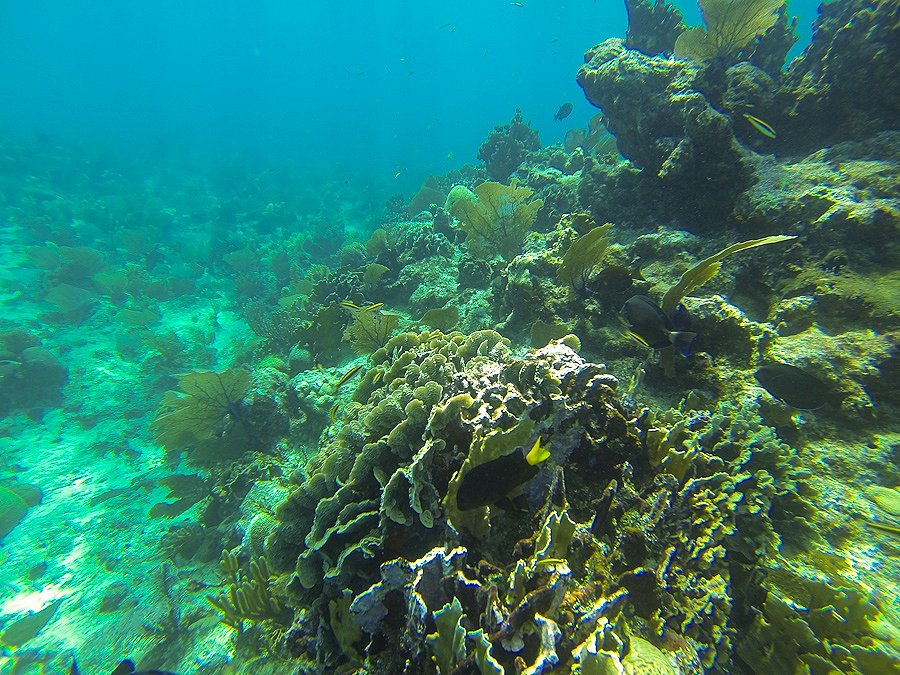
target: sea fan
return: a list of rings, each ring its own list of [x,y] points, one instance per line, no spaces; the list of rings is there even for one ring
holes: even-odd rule
[[[767,32],[777,22],[779,10],[785,5],[784,0],[699,0],[705,27],[692,27],[680,35],[675,42],[675,55],[681,58],[688,58],[700,62],[705,62],[720,58],[736,61],[742,52],[753,40]]]

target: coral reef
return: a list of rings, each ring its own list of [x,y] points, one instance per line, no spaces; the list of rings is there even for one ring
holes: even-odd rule
[[[243,174],[205,191],[190,183],[145,199],[121,177],[103,183],[115,200],[53,183],[10,191],[10,224],[23,240],[11,289],[33,307],[30,315],[0,334],[0,468],[12,477],[0,480],[0,535],[9,551],[17,603],[4,603],[0,639],[20,669],[69,670],[72,650],[65,627],[135,634],[148,666],[185,672],[210,655],[204,671],[426,673],[875,673],[890,672],[898,661],[897,576],[900,325],[898,254],[900,133],[891,129],[897,106],[893,54],[897,3],[844,0],[823,5],[811,46],[784,70],[795,26],[782,2],[701,0],[705,28],[685,29],[678,10],[666,0],[627,0],[629,35],[590,48],[577,78],[588,100],[603,110],[545,149],[521,115],[490,133],[479,154],[485,164],[430,177],[412,195],[394,194],[385,210],[353,205],[346,175],[331,186],[340,208],[326,209],[295,173],[277,190],[269,171],[242,189]],[[820,406],[797,403],[757,376],[772,367],[799,373],[829,394]],[[110,578],[81,590],[89,616],[59,608],[61,583],[85,559]],[[621,323],[636,295],[653,308],[663,340],[635,342]],[[10,148],[30,173],[65,160]],[[86,538],[68,510],[73,494],[97,528]],[[682,331],[695,335],[693,354],[675,354],[667,339]],[[27,473],[59,464],[51,485]],[[105,473],[86,469],[89,454],[103,458]],[[24,438],[40,452],[40,463],[20,449]],[[76,383],[86,397],[62,401]]]
[[[379,641],[392,640],[384,606],[390,593],[411,594],[420,583],[419,565],[426,569],[455,539],[483,541],[481,546],[434,563],[443,577],[461,568],[464,557],[471,567],[479,556],[497,566],[505,567],[514,538],[528,533],[510,525],[508,514],[489,506],[461,512],[455,505],[456,487],[472,467],[524,445],[537,433],[550,439],[553,464],[566,465],[579,452],[591,456],[589,438],[605,438],[597,470],[606,471],[633,452],[637,442],[611,392],[616,381],[599,366],[581,361],[567,344],[554,343],[521,359],[513,359],[499,334],[485,331],[470,335],[431,333],[398,335],[371,357],[373,365],[353,395],[359,403],[346,413],[345,424],[335,441],[309,465],[307,481],[277,510],[281,524],[266,545],[267,555],[279,569],[294,569],[290,588],[318,608],[337,599],[346,587],[353,592],[349,610],[361,629]],[[549,482],[560,482],[549,467],[525,487],[539,505]],[[426,621],[429,612],[389,617],[389,621]],[[551,568],[534,561],[520,583]],[[419,611],[436,610],[452,598],[441,594]],[[503,533],[484,538],[495,520],[504,523]],[[420,658],[423,645],[404,646],[404,653]],[[326,642],[319,645],[319,659],[330,658]],[[563,554],[557,549],[543,554],[549,561]],[[524,595],[509,603],[513,614]],[[416,633],[406,631],[403,640],[411,640]]]
[[[677,37],[685,31],[680,9],[666,0],[640,0],[624,0],[629,18],[625,43],[628,48],[638,50],[649,56],[653,56],[663,53],[673,53]]]
[[[610,39],[588,51],[585,56],[586,63],[578,71],[577,79],[590,102],[603,109],[609,131],[615,135],[619,152],[657,180],[661,192],[672,195],[671,206],[678,210],[699,210],[704,217],[726,216],[738,195],[752,183],[752,169],[734,136],[729,119],[715,108],[704,94],[703,69],[691,62],[658,56],[648,56],[639,51],[627,49],[621,39]],[[718,196],[714,203],[705,197],[710,191]]]
[[[478,158],[483,161],[488,175],[492,180],[500,182],[507,181],[525,159],[528,153],[540,149],[539,137],[532,127],[524,119],[521,110],[517,109],[509,124],[498,126],[494,129],[479,149]]]
[[[534,191],[513,181],[510,187],[496,182],[482,183],[472,191],[461,185],[455,186],[447,197],[445,209],[458,220],[460,227],[466,234],[466,247],[475,254],[484,257],[489,257],[497,253],[508,258],[518,253],[526,235],[530,230],[544,201],[531,198]]]

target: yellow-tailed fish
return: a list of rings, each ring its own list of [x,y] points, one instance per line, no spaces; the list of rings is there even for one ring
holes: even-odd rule
[[[339,407],[339,403],[335,403],[330,410],[329,415],[330,422],[333,424],[336,422],[337,412]]]
[[[359,307],[359,306],[352,302],[348,301],[343,301],[339,304],[346,308],[354,310],[358,310],[363,309]]]
[[[772,126],[755,116],[748,114],[743,114],[743,117],[762,135],[770,139],[775,139],[777,134]]]
[[[358,365],[353,367],[344,374],[337,383],[334,387],[333,393],[335,392],[344,384],[358,372],[363,366],[362,365]]]
[[[362,311],[372,311],[380,308],[384,306],[384,302],[380,302],[378,303],[374,303],[362,308]]]
[[[540,437],[538,437],[525,457],[527,463],[532,466],[536,466],[550,457],[550,451],[544,446],[542,446]]]
[[[383,376],[384,372],[385,371],[379,370],[377,371],[376,371],[372,378],[372,384],[375,384],[380,381]]]

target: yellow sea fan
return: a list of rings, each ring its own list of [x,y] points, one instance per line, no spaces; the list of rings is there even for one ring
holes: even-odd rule
[[[526,234],[530,232],[539,210],[543,205],[543,201],[539,199],[528,201],[534,193],[531,189],[520,185],[514,180],[510,186],[491,181],[478,185],[473,192],[462,186],[455,186],[448,196],[445,209],[459,221],[461,227],[467,234],[466,245],[476,255],[487,257],[499,253],[505,258],[512,258],[520,252]]]
[[[676,56],[702,62],[709,61],[718,57],[733,59],[755,39],[764,34],[776,24],[779,11],[785,4],[784,0],[698,0],[705,27],[691,27],[677,38],[674,49]]]
[[[731,245],[696,264],[685,272],[677,283],[668,289],[660,305],[663,312],[668,316],[672,313],[682,298],[714,277],[720,269],[722,261],[727,257],[738,252],[765,245],[796,239],[796,236],[788,235],[773,235],[758,239],[741,242]]]
[[[591,273],[600,263],[605,255],[609,242],[609,233],[612,227],[612,223],[607,223],[601,226],[595,227],[572,243],[564,256],[563,261],[557,272],[557,277],[561,282],[573,285],[579,291],[583,290]]]

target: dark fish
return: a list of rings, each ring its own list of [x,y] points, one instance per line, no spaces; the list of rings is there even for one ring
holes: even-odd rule
[[[805,410],[815,410],[830,404],[839,407],[845,395],[834,391],[824,382],[803,370],[797,367],[782,363],[772,363],[761,367],[754,373],[754,377],[764,389],[774,397],[794,408]]]
[[[110,675],[176,675],[169,671],[155,670],[143,670],[137,671],[134,662],[129,659],[124,659],[113,670]],[[80,675],[76,661],[73,659],[69,675]]]
[[[527,454],[518,450],[476,466],[464,475],[457,492],[457,506],[461,511],[508,502],[509,493],[535,477],[539,471],[538,465],[549,457],[549,453],[541,446],[539,438]]]
[[[564,119],[569,116],[573,109],[573,103],[567,102],[560,106],[559,110],[555,113],[554,118],[555,121],[559,121]]]
[[[683,356],[690,356],[693,342],[696,337],[696,333],[688,331],[689,317],[686,309],[681,304],[673,311],[671,316],[667,316],[657,304],[647,296],[635,295],[625,303],[620,313],[626,324],[630,334],[645,346],[654,349],[662,349],[673,345]]]

